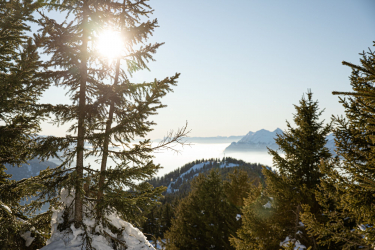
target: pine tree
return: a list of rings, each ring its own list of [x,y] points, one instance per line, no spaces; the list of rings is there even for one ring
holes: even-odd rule
[[[40,205],[48,200],[53,206],[58,207],[57,193],[63,188],[74,194],[74,207],[66,208],[69,215],[59,228],[68,231],[73,222],[75,228],[82,228],[86,235],[92,233],[83,222],[84,217],[94,219],[96,223],[113,229],[114,234],[122,233],[112,228],[106,216],[115,210],[124,220],[134,223],[139,223],[144,219],[144,215],[156,204],[164,189],[163,187],[154,188],[144,181],[156,173],[160,166],[153,163],[151,154],[154,150],[167,147],[170,143],[179,142],[186,133],[186,126],[174,133],[169,133],[165,140],[158,145],[153,147],[150,140],[146,139],[136,144],[131,144],[135,137],[145,137],[155,123],[147,119],[159,109],[165,107],[161,102],[161,98],[171,91],[172,86],[176,85],[179,74],[167,78],[146,83],[131,83],[131,74],[138,70],[147,69],[147,62],[153,59],[153,55],[163,43],[146,44],[148,37],[152,35],[157,25],[157,20],[145,20],[153,11],[146,0],[132,1],[127,0],[121,1],[87,0],[77,1],[49,1],[49,10],[56,10],[67,14],[67,19],[60,24],[47,14],[40,13],[42,17],[39,22],[42,27],[41,43],[44,47],[44,52],[50,56],[46,74],[55,81],[57,86],[67,88],[73,104],[50,106],[49,110],[56,125],[68,123],[72,124],[68,131],[69,135],[60,138],[51,136],[39,140],[43,143],[42,153],[44,148],[50,148],[54,151],[41,154],[43,158],[58,156],[56,152],[61,150],[63,163],[55,169],[45,171],[38,177],[45,188],[40,193],[39,200],[33,203]],[[123,46],[115,60],[109,61],[95,51],[99,34],[109,29],[119,32]],[[98,171],[85,162],[86,157],[94,156],[100,159],[101,167]],[[102,231],[104,237],[113,242],[113,247],[123,248],[126,243],[110,238],[106,232]],[[90,239],[83,245],[90,249]],[[113,165],[109,167],[108,158],[114,161]],[[110,148],[114,146],[123,149],[118,151]]]
[[[298,127],[294,128],[287,122],[288,129],[282,134],[277,136],[275,140],[283,154],[271,149],[268,150],[273,157],[274,166],[278,169],[278,173],[264,167],[263,172],[266,178],[266,184],[264,188],[260,187],[251,191],[249,196],[245,201],[245,206],[243,210],[243,226],[238,232],[238,237],[231,240],[236,249],[279,249],[281,244],[287,237],[306,246],[310,246],[314,249],[318,249],[315,239],[307,235],[302,224],[300,224],[300,215],[303,211],[302,204],[308,204],[314,214],[319,214],[321,211],[314,194],[323,175],[318,166],[321,160],[328,160],[331,156],[329,150],[325,147],[327,134],[331,131],[331,124],[323,125],[324,121],[318,121],[322,111],[319,111],[318,102],[312,100],[312,93],[308,91],[307,98],[302,98],[299,106],[295,105],[296,113],[293,120]]]
[[[363,52],[359,65],[352,64],[344,61],[343,64],[352,68],[350,79],[353,92],[333,92],[333,94],[345,95],[339,99],[345,109],[346,118],[338,116],[334,118],[337,153],[340,158],[335,161],[322,162],[321,169],[328,175],[321,184],[317,197],[324,210],[325,221],[319,221],[313,213],[306,213],[303,218],[311,234],[319,238],[322,244],[328,245],[336,243],[342,245],[341,249],[374,249],[375,233],[373,227],[375,223],[374,202],[374,179],[375,175],[374,166],[374,104],[375,54],[370,49],[368,53]]]
[[[45,242],[45,227],[48,223],[48,218],[45,220],[26,212],[19,203],[21,199],[35,195],[36,189],[30,189],[25,180],[17,182],[10,180],[10,175],[5,174],[6,163],[17,167],[35,157],[38,146],[36,135],[40,130],[39,124],[43,117],[43,106],[37,103],[42,93],[49,85],[48,79],[44,79],[41,69],[44,63],[39,59],[37,39],[27,34],[31,28],[27,25],[34,21],[33,14],[42,6],[42,2],[24,1],[1,1],[0,6],[0,249],[33,249],[40,248]],[[27,233],[34,238],[33,242],[25,240]]]
[[[190,249],[232,249],[228,239],[230,235],[234,234],[240,223],[236,220],[237,209],[227,201],[222,181],[218,171],[211,170],[207,177],[201,174],[193,180],[190,194],[185,198],[181,200],[175,212],[176,218],[172,220],[172,225],[169,231],[165,234],[166,244],[166,249]]]

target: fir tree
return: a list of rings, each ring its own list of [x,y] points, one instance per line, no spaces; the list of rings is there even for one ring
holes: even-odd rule
[[[325,220],[320,222],[314,213],[306,213],[303,218],[311,234],[315,235],[323,245],[342,244],[341,249],[374,249],[375,233],[373,227],[375,223],[374,202],[374,179],[375,175],[374,166],[374,104],[375,54],[370,49],[368,53],[363,52],[359,65],[352,64],[344,61],[343,64],[352,68],[350,79],[353,92],[333,92],[333,94],[345,95],[339,99],[345,109],[346,118],[338,116],[334,118],[337,153],[340,158],[334,161],[322,162],[321,169],[328,175],[321,184],[320,189],[317,195],[320,205],[324,208],[323,212]]]
[[[33,17],[34,12],[42,6],[42,2],[24,1],[1,1],[0,6],[0,249],[34,249],[42,247],[48,234],[43,234],[48,224],[48,217],[41,220],[39,216],[30,217],[33,215],[25,212],[19,203],[21,199],[35,195],[36,189],[30,189],[25,180],[17,182],[10,180],[10,175],[5,174],[5,163],[16,166],[26,163],[36,155],[38,144],[36,135],[40,130],[39,124],[43,116],[43,106],[38,104],[39,98],[44,90],[49,86],[48,79],[44,79],[41,69],[44,63],[39,59],[37,37],[29,36],[30,28],[28,24],[35,21]],[[28,234],[33,238],[32,242],[25,240]]]
[[[193,180],[192,186],[192,190],[189,195],[180,202],[175,212],[176,218],[172,220],[172,225],[169,231],[165,234],[166,244],[166,249],[228,249],[232,249],[229,243],[229,236],[234,234],[240,223],[236,220],[237,209],[227,201],[221,177],[217,171],[213,170],[206,176],[201,174]]]
[[[39,21],[43,34],[41,41],[44,46],[44,52],[50,56],[47,66],[47,76],[54,80],[57,86],[67,88],[73,104],[50,106],[51,117],[56,125],[68,123],[73,124],[67,132],[71,134],[61,138],[51,136],[40,140],[45,148],[52,148],[55,153],[48,152],[42,155],[43,158],[58,156],[56,152],[61,150],[63,163],[55,169],[42,172],[39,178],[44,187],[36,204],[40,205],[48,200],[54,206],[58,205],[57,194],[63,187],[74,193],[73,207],[67,208],[67,220],[58,227],[62,230],[69,230],[71,224],[84,230],[86,235],[90,233],[83,221],[84,216],[93,220],[98,224],[112,228],[106,218],[106,214],[116,211],[125,220],[134,223],[138,223],[143,220],[143,215],[155,205],[164,188],[154,188],[144,181],[156,173],[160,166],[153,163],[151,154],[154,150],[167,147],[170,143],[179,142],[186,133],[186,126],[175,133],[170,133],[162,143],[153,147],[150,140],[146,139],[136,144],[131,143],[135,137],[145,137],[155,123],[149,120],[149,116],[156,114],[158,109],[165,107],[161,102],[161,98],[171,91],[172,86],[176,85],[179,74],[147,83],[131,83],[131,73],[147,68],[147,62],[153,59],[153,55],[162,43],[146,44],[147,40],[157,26],[157,20],[145,20],[153,11],[145,0],[135,1],[113,1],[95,0],[69,1],[49,1],[48,9],[67,13],[67,20],[59,23],[44,13],[40,13],[42,17]],[[96,51],[98,33],[110,29],[119,33],[124,46],[113,61],[109,61]],[[100,158],[101,168],[97,171],[83,160],[91,155]],[[112,241],[114,249],[124,247],[126,243],[112,239],[102,230],[103,235]],[[114,161],[113,165],[108,167],[108,158]],[[90,248],[90,239],[83,246]],[[118,151],[110,148],[114,146],[123,149]],[[121,233],[115,230],[115,234]]]
[[[49,85],[41,72],[42,62],[37,51],[38,48],[33,38],[25,34],[31,30],[27,23],[34,20],[32,14],[41,4],[30,1],[4,1],[0,3],[0,30],[1,34],[0,45],[0,116],[1,123],[0,128],[0,164],[7,163],[17,165],[25,163],[35,155],[35,134],[40,131],[39,123],[42,118],[41,106],[37,104],[41,94]]]
[[[302,224],[300,224],[300,215],[303,211],[302,205],[307,204],[311,207],[311,211],[316,215],[322,212],[316,200],[314,192],[323,175],[318,166],[321,160],[328,160],[331,156],[329,150],[325,147],[327,135],[330,131],[331,125],[323,125],[323,121],[318,121],[322,111],[319,110],[317,101],[312,101],[312,92],[307,92],[307,98],[302,98],[299,106],[295,105],[296,113],[293,120],[298,127],[294,128],[287,122],[288,129],[282,134],[277,136],[275,140],[284,155],[274,150],[268,149],[273,158],[274,166],[278,169],[278,173],[264,167],[263,172],[266,178],[266,187],[252,190],[245,203],[242,228],[238,232],[238,238],[232,238],[232,244],[238,249],[278,249],[280,245],[287,237],[306,246],[310,246],[314,249],[318,249],[315,239],[307,235]]]

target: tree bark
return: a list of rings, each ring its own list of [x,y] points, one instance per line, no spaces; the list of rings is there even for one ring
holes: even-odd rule
[[[81,192],[81,188],[83,183],[83,171],[84,145],[85,132],[84,123],[85,119],[86,97],[87,67],[87,60],[88,38],[88,29],[87,31],[88,17],[87,11],[88,5],[87,0],[84,0],[83,5],[83,21],[82,19],[83,30],[81,50],[80,53],[81,53],[80,82],[79,98],[78,113],[78,124],[77,147],[76,177],[75,194],[75,214],[74,218],[75,222],[75,226],[78,227],[82,224],[83,208],[83,197]]]
[[[110,135],[111,126],[113,122],[114,107],[114,103],[113,100],[110,100],[110,105],[108,119],[106,122],[105,136],[103,144],[103,153],[102,157],[100,173],[97,198],[98,202],[98,206],[97,213],[99,219],[101,215],[101,208],[100,203],[102,202],[104,185],[105,179],[105,173],[107,165],[109,143],[111,134]],[[114,82],[113,87],[117,86],[118,82],[120,67],[120,59],[117,59],[116,66],[116,70]]]

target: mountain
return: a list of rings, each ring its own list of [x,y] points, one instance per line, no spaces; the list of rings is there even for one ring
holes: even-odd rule
[[[336,149],[334,138],[335,140],[335,138],[333,134],[334,133],[329,133],[331,134],[327,135],[326,139],[328,140],[325,146],[328,148],[333,155],[336,155],[335,149]]]
[[[278,128],[272,132],[268,131],[269,130],[262,129],[256,132],[251,132],[251,131],[237,142],[233,142],[226,148],[224,152],[230,153],[231,152],[252,152],[267,151],[267,147],[274,150],[278,150],[278,146],[275,142],[274,138],[275,139],[277,134],[283,134],[281,129]],[[326,136],[327,142],[325,146],[330,150],[333,155],[335,155],[335,145],[334,136],[332,132]]]
[[[196,143],[229,143],[238,140],[239,140],[244,137],[242,136],[230,136],[226,137],[222,136],[219,136],[215,137],[188,137],[186,138],[187,142]]]
[[[227,136],[229,137],[221,136],[218,136],[214,137],[189,137],[183,138],[189,143],[228,143],[239,140],[244,137],[242,136]],[[161,139],[157,139],[152,141],[157,142],[163,141]]]
[[[251,132],[251,131],[237,142],[233,142],[226,148],[224,152],[245,151],[267,151],[267,147],[271,148],[272,149],[277,149],[278,147],[274,140],[275,139],[277,134],[281,134],[283,133],[281,129],[278,128],[272,132],[269,131],[264,129],[255,132]]]
[[[28,164],[24,164],[20,167],[14,167],[8,164],[5,165],[7,169],[5,172],[12,175],[10,179],[18,181],[24,178],[28,178],[30,177],[37,176],[41,170],[45,170],[47,167],[54,168],[58,166],[58,165],[52,162],[48,161],[41,162],[39,159],[36,158],[29,161],[28,160]]]
[[[243,137],[239,140],[239,142],[243,142],[250,141],[252,136],[256,133],[251,131],[249,132]]]

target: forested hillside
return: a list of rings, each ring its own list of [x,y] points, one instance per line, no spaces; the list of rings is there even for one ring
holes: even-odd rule
[[[239,207],[243,205],[242,200],[247,194],[249,185],[256,187],[263,184],[264,186],[264,176],[262,172],[263,167],[270,169],[270,167],[255,163],[247,163],[243,161],[228,157],[221,159],[203,159],[188,163],[181,167],[161,177],[152,178],[149,182],[156,187],[159,186],[164,186],[168,187],[164,194],[164,197],[160,200],[161,204],[154,207],[148,215],[144,223],[141,224],[142,231],[146,234],[149,240],[160,244],[165,237],[165,233],[171,229],[172,221],[179,213],[177,210],[181,201],[185,200],[192,193],[192,186],[196,179],[204,179],[212,173],[212,171],[216,171],[216,182],[224,188],[225,185],[225,199],[231,204],[235,216],[228,214],[222,216],[233,217],[234,221],[238,222],[237,214],[240,214]],[[231,190],[231,186],[229,183],[234,180],[239,180],[235,188]],[[208,191],[207,195],[211,195]],[[214,213],[215,208],[212,208]]]
[[[292,1],[292,5],[277,1],[155,1],[155,6],[162,8],[156,12],[146,0],[1,0],[0,5],[0,250],[171,250],[375,250],[375,53],[372,48],[361,53],[359,63],[342,62],[351,72],[349,77],[351,90],[333,91],[343,111],[337,115],[327,114],[318,99],[331,91],[331,82],[338,78],[328,59],[349,48],[353,42],[365,35],[374,27],[369,21],[375,20],[369,7],[370,20],[345,6],[359,1]],[[156,153],[165,150],[177,151],[188,142],[188,121],[170,129],[164,136],[159,131],[184,119],[187,113],[195,123],[190,126],[206,137],[193,137],[191,141],[216,143],[214,149],[225,147],[219,144],[239,137],[211,137],[220,134],[244,134],[243,126],[250,124],[255,127],[272,126],[282,119],[288,118],[282,130],[250,132],[225,150],[245,153],[267,151],[272,158],[272,167],[228,157],[203,159],[188,163],[161,177],[155,177],[163,165],[158,163]],[[166,64],[162,67],[155,66],[156,54],[164,44],[154,33],[160,25],[155,14],[162,15],[163,33],[174,49],[157,58]],[[311,84],[316,81],[325,86],[313,93],[309,85],[306,92],[289,99],[301,85],[286,85],[293,81]],[[182,66],[188,72],[182,90],[174,91],[180,78],[173,65]],[[341,39],[324,48],[320,45],[333,33]],[[167,104],[174,107],[154,118]],[[312,12],[310,6],[318,7],[307,22],[304,18]],[[287,115],[281,106],[286,102],[291,110]],[[340,20],[331,18],[345,9]],[[210,20],[200,19],[212,16],[212,12],[218,16]],[[163,19],[177,14],[182,14],[175,19]],[[164,138],[157,143],[151,138]],[[324,14],[330,18],[320,22]],[[288,19],[294,13],[298,19]],[[173,91],[176,95],[165,100]],[[55,164],[47,160],[58,159]]]
[[[269,167],[258,163],[248,163],[241,160],[236,159],[229,157],[221,159],[203,159],[188,163],[181,167],[161,177],[155,177],[148,181],[151,184],[155,187],[163,186],[168,187],[164,194],[177,193],[186,193],[190,191],[190,183],[193,178],[197,176],[201,173],[207,174],[211,169],[218,169],[224,178],[227,174],[231,172],[235,169],[239,169],[243,170],[247,172],[251,180],[256,184],[263,180],[262,166]]]

